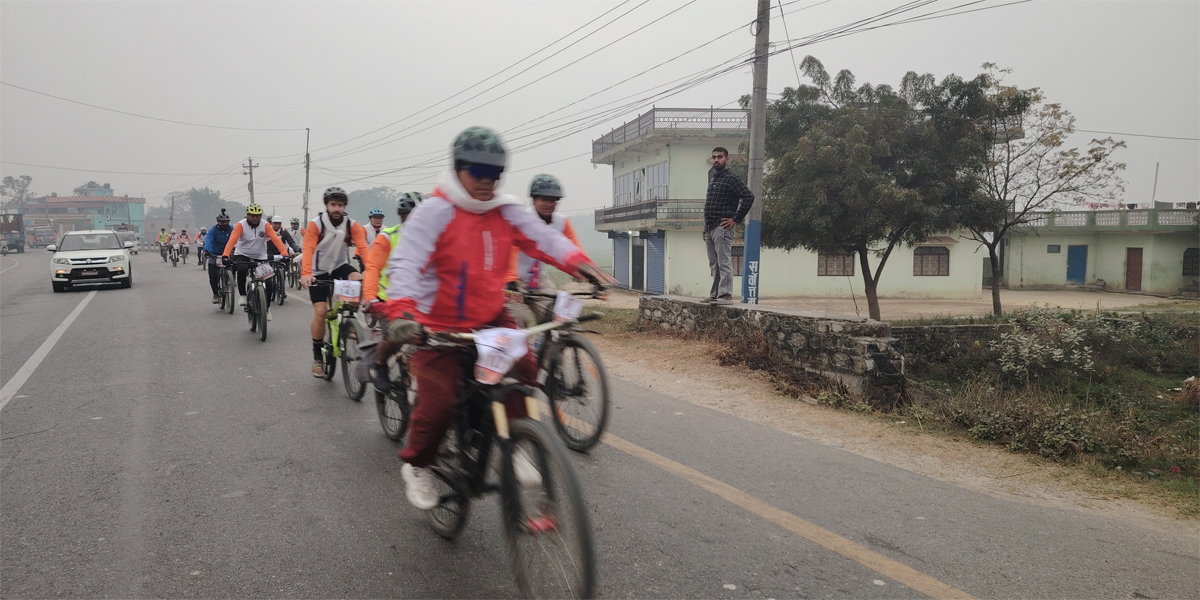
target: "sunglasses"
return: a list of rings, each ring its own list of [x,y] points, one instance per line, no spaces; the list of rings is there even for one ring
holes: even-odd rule
[[[503,171],[503,167],[479,164],[472,164],[467,167],[468,173],[474,178],[478,180],[485,180],[498,181]]]

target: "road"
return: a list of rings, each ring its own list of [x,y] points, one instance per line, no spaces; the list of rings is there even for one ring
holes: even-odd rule
[[[310,377],[309,306],[294,297],[275,309],[266,344],[250,334],[241,315],[223,315],[210,304],[206,278],[194,265],[171,268],[152,253],[135,257],[133,288],[53,294],[47,280],[49,255],[36,252],[0,259],[0,375],[7,386],[15,375],[28,377],[0,412],[0,597],[509,597],[515,595],[503,547],[498,502],[493,496],[480,500],[465,533],[455,544],[442,541],[403,497],[396,446],[382,435],[371,402],[350,402],[339,384]],[[573,455],[593,517],[603,597],[840,598],[978,597],[983,598],[1193,598],[1200,595],[1200,561],[1195,534],[1162,532],[1078,510],[1049,508],[979,494],[616,380],[611,439],[588,456]],[[60,325],[85,302],[65,331]]]

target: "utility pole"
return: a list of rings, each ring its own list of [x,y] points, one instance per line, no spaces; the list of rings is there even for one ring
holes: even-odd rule
[[[250,194],[251,205],[255,203],[254,195],[253,172],[258,165],[253,164],[252,158],[248,158],[247,164],[243,166],[244,170],[244,174],[248,174],[250,178],[248,186],[248,190]]]
[[[174,194],[171,197],[171,206],[169,218],[169,229],[173,229],[173,221],[174,215],[175,203]]]
[[[303,208],[304,222],[307,223],[309,219],[309,169],[310,165],[309,144],[310,130],[306,127],[306,142],[305,165],[305,189],[303,199]]]
[[[748,304],[757,304],[759,299],[761,225],[764,183],[765,131],[766,103],[771,0],[757,0],[755,51],[753,66],[753,83],[751,109],[749,120],[748,186],[755,199],[746,219],[743,254],[742,301]]]

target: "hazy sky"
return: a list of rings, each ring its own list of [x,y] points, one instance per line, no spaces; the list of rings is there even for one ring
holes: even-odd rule
[[[610,167],[590,164],[590,141],[651,107],[727,106],[752,87],[749,66],[668,97],[650,97],[669,84],[753,49],[748,26],[639,77],[600,91],[753,20],[755,0],[506,1],[466,2],[20,2],[0,1],[0,78],[6,83],[108,108],[167,119],[227,127],[297,129],[302,131],[239,131],[164,123],[98,110],[0,85],[0,154],[2,175],[32,174],[36,192],[66,194],[90,178],[157,203],[167,191],[207,185],[245,203],[246,178],[238,166],[250,155],[262,166],[256,173],[256,200],[286,216],[300,216],[305,128],[312,128],[314,205],[329,184],[354,189],[384,185],[427,192],[442,169],[451,137],[468,125],[483,124],[505,132],[511,150],[541,143],[512,155],[504,189],[520,194],[537,171],[555,172],[563,181],[568,195],[564,210],[591,209],[611,204]],[[831,71],[850,68],[861,82],[897,84],[906,71],[974,76],[985,61],[1015,69],[1010,81],[1022,87],[1038,86],[1077,117],[1080,129],[1200,139],[1200,2],[1037,1],[880,29],[798,48],[794,59],[813,54]],[[1129,144],[1116,158],[1128,164],[1126,201],[1149,201],[1156,162],[1161,163],[1157,197],[1163,201],[1195,201],[1200,193],[1200,142],[1120,136]],[[903,6],[905,1],[783,0],[787,29],[794,40]],[[798,83],[789,55],[772,57],[768,87],[773,93]],[[503,69],[615,7],[608,15],[508,72]],[[891,20],[967,5],[974,0],[942,0]],[[788,39],[776,0],[771,40]],[[93,170],[97,173],[14,165],[10,162]],[[961,10],[1001,5],[1013,0],[984,0]],[[642,102],[606,116],[602,110],[645,98]],[[1070,142],[1081,145],[1098,134],[1077,133]],[[438,102],[499,73],[449,102]]]

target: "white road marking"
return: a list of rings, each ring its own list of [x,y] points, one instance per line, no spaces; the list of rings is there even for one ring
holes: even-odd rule
[[[91,290],[66,318],[50,335],[18,371],[0,390],[0,409],[7,405],[49,353],[68,328],[76,319],[93,297],[97,294],[97,290]]]

